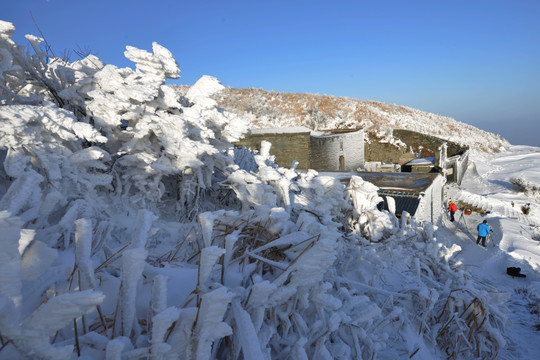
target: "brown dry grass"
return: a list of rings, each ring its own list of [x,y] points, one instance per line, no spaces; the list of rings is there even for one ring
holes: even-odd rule
[[[395,128],[417,131],[432,135],[487,152],[496,152],[501,148],[509,145],[505,140],[494,134],[476,128],[447,117],[421,111],[404,106],[389,104],[368,100],[362,100],[344,97],[303,93],[288,93],[251,88],[245,89],[235,89],[229,88],[215,96],[219,106],[228,111],[239,114],[255,114],[252,125],[255,128],[289,126],[305,126],[316,129],[342,129],[363,128],[366,134],[366,140],[376,140],[376,135],[389,134]],[[185,91],[184,87],[179,87],[179,94]]]

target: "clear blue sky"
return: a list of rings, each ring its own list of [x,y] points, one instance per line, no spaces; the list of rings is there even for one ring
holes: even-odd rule
[[[29,12],[58,56],[70,49],[89,50],[103,61],[121,67],[134,65],[122,55],[127,44],[150,51],[153,40],[170,49],[182,70],[179,84],[192,84],[202,75],[215,75],[224,85],[239,88],[253,87],[286,92],[302,92],[352,97],[408,106],[446,116],[500,134],[514,144],[540,145],[540,0],[424,0],[319,1],[315,0],[184,1],[180,0],[129,1],[117,0],[15,0],[3,3],[0,19],[14,23],[16,29],[14,37],[19,44],[26,44],[25,34],[39,35]],[[77,55],[72,52],[71,60],[77,60]]]

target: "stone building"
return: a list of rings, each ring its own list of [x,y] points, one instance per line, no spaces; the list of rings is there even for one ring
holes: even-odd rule
[[[455,182],[460,184],[468,164],[469,152],[469,148],[465,146],[433,136],[428,135],[408,130],[398,129],[393,129],[393,137],[396,143],[380,142],[372,141],[365,144],[365,161],[369,163],[374,162],[379,162],[389,164],[396,164],[401,166],[401,172],[440,172],[445,176],[448,182]],[[429,160],[431,164],[427,163]]]
[[[364,167],[364,134],[362,129],[354,130],[313,131],[304,127],[291,127],[289,128],[261,129],[251,130],[244,138],[234,144],[240,146],[260,151],[260,145],[263,140],[269,141],[272,145],[270,153],[275,156],[276,163],[284,167],[290,167],[294,160],[298,161],[297,169],[305,170],[310,169],[321,171],[355,171]]]
[[[323,132],[313,132],[310,139],[311,151],[311,162],[310,168],[321,171],[355,171],[363,167],[364,163],[364,138],[362,130],[350,131],[339,131],[338,130]]]
[[[384,200],[380,204],[381,209],[389,210],[392,209],[396,216],[401,217],[402,213],[406,211],[418,221],[428,221],[436,224],[440,222],[444,214],[443,197],[443,187],[447,180],[441,174],[435,173],[414,173],[392,172],[387,173],[375,172],[361,172],[357,174],[363,179],[375,185],[379,188],[378,193]]]
[[[294,160],[298,161],[297,169],[303,170],[310,169],[321,171],[357,171],[431,173],[441,173],[448,182],[455,182],[460,184],[468,164],[469,151],[468,147],[432,136],[408,130],[396,129],[393,132],[394,143],[370,141],[365,143],[363,130],[341,130],[313,131],[305,127],[291,127],[287,128],[255,129],[246,134],[244,138],[235,144],[259,151],[261,142],[265,140],[272,143],[271,154],[275,156],[275,162],[284,167],[290,167]]]

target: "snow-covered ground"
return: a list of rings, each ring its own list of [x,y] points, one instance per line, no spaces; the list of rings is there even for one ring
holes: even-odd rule
[[[269,143],[264,142],[258,155],[231,145],[249,126],[248,119],[220,110],[212,96],[223,88],[217,79],[205,75],[180,98],[165,82],[167,78],[178,78],[180,70],[170,52],[154,42],[151,52],[127,46],[125,55],[135,63],[135,70],[103,64],[95,55],[73,63],[51,58],[42,50],[40,37],[27,36],[35,52],[32,56],[11,40],[14,25],[0,20],[0,273],[0,359],[265,359],[403,359],[475,358],[540,359],[539,302],[539,148],[514,147],[497,154],[474,153],[462,187],[449,186],[445,196],[488,214],[459,215],[456,222],[424,223],[376,209],[380,199],[375,186],[354,175],[347,187],[331,175],[281,168],[272,161]],[[486,250],[474,244],[476,224],[486,217],[495,233]],[[507,266],[520,266],[526,278],[512,278],[505,273]]]
[[[512,179],[520,178],[526,180],[530,184],[540,184],[540,148],[524,146],[512,146],[509,151],[492,155],[476,153],[471,157],[471,164],[461,187],[452,186],[448,188],[447,194],[449,199],[458,200],[485,210],[485,215],[474,212],[470,215],[463,215],[459,210],[456,216],[457,224],[453,224],[448,221],[439,231],[440,236],[447,236],[462,247],[462,251],[454,258],[468,270],[475,281],[484,284],[506,298],[505,302],[509,311],[507,315],[512,324],[506,331],[507,343],[500,354],[500,359],[540,359],[540,239],[539,235],[540,215],[540,198],[514,185]],[[476,225],[486,218],[493,230],[492,239],[484,249],[476,245]],[[506,274],[506,267],[520,267],[525,278],[511,277]],[[529,215],[524,215],[522,207],[529,204]]]

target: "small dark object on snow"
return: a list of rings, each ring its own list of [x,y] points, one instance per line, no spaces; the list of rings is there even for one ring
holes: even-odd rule
[[[507,274],[513,277],[526,277],[526,275],[520,273],[521,269],[520,267],[507,267]]]

